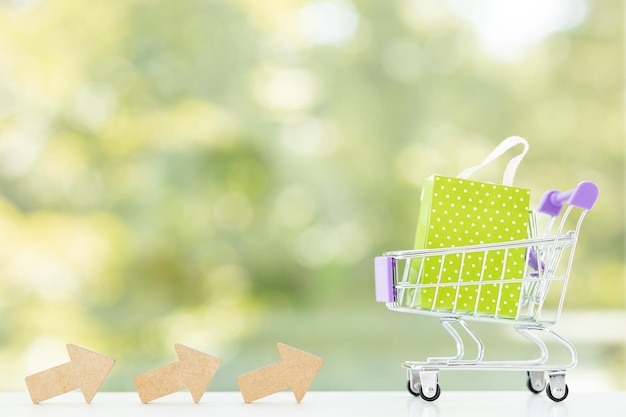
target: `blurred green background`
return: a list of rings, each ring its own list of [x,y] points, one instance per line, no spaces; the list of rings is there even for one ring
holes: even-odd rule
[[[373,0],[215,0],[145,1],[1,0],[0,13],[0,390],[24,390],[23,376],[66,361],[65,343],[74,343],[117,359],[103,390],[134,390],[133,376],[175,360],[173,343],[183,343],[225,360],[209,389],[237,390],[236,376],[278,360],[277,341],[323,356],[325,363],[312,390],[403,390],[406,380],[398,363],[452,350],[435,318],[394,313],[374,301],[373,257],[389,250],[409,249],[413,242],[422,182],[433,173],[452,176],[477,163],[507,135],[526,137],[532,146],[516,177],[516,185],[532,189],[534,204],[546,189],[569,189],[585,179],[598,183],[601,198],[583,226],[562,320],[557,327],[578,346],[582,361],[571,374],[571,389],[626,389],[624,234],[624,9],[623,1]],[[525,389],[525,375],[499,373],[445,377],[442,389]],[[482,323],[501,354],[520,349],[504,328]],[[481,172],[479,179],[500,181],[502,162]]]

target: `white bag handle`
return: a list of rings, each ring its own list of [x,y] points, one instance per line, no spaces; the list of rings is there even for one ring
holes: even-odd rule
[[[518,155],[511,159],[504,172],[502,184],[504,185],[511,186],[517,169],[521,161],[528,151],[529,149],[529,144],[524,138],[517,136],[511,136],[502,141],[480,164],[462,171],[456,178],[468,179],[474,172],[493,161],[510,149],[515,146],[521,144],[523,145],[523,151]]]

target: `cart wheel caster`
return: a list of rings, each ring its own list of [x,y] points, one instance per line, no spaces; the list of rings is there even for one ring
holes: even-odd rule
[[[422,386],[420,386],[419,391],[419,395],[425,400],[430,402],[434,401],[438,399],[441,393],[440,387],[437,383],[434,394],[430,395],[431,396],[427,395],[423,392]]]
[[[527,388],[534,394],[538,394],[546,388],[546,384],[543,372],[532,374],[529,370],[527,373]]]
[[[549,398],[553,401],[558,402],[562,401],[568,396],[569,390],[567,385],[565,385],[564,391],[560,392],[553,392],[552,388],[549,383],[546,388],[546,393]]]
[[[416,397],[419,397],[420,395],[419,391],[421,391],[421,387],[419,387],[417,391],[415,391],[412,385],[410,379],[407,383],[407,389],[409,393]]]

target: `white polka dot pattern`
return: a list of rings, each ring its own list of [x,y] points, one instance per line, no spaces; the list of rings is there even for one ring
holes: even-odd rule
[[[474,245],[524,239],[528,237],[528,218],[530,194],[529,190],[521,188],[441,176],[432,176],[425,183],[415,248],[439,248]],[[476,312],[481,314],[516,317],[521,287],[517,284],[466,284],[481,281],[521,278],[524,270],[525,249],[513,249],[506,252],[502,250],[471,252],[464,254],[454,253],[450,255],[425,258],[423,267],[422,283],[456,284],[447,286],[421,288],[419,296],[421,308],[464,312]]]

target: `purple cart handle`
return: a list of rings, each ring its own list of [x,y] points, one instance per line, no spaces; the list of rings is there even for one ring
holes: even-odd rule
[[[545,193],[539,205],[538,210],[540,212],[554,217],[558,216],[566,201],[569,205],[588,210],[594,206],[598,196],[598,187],[592,182],[581,182],[575,189],[563,192],[556,190],[551,190]]]
[[[396,291],[393,284],[393,275],[395,266],[395,262],[394,258],[387,256],[380,256],[375,258],[375,285],[376,301],[388,303],[394,302],[396,295]]]

